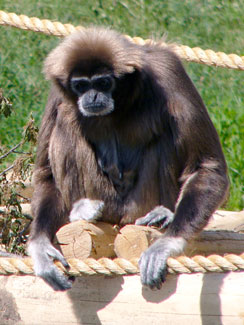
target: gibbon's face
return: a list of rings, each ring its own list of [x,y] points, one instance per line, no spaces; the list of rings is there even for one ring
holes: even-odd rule
[[[78,98],[77,102],[79,110],[83,115],[88,117],[95,116],[102,116],[107,115],[114,110],[114,101],[112,97],[112,93],[115,87],[115,78],[110,74],[96,74],[90,77],[80,76],[73,75],[70,80],[70,86],[72,91]]]

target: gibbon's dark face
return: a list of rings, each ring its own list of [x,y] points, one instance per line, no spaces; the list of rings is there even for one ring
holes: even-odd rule
[[[96,74],[91,77],[79,76],[73,75],[70,80],[70,86],[72,91],[78,98],[77,102],[79,110],[83,115],[88,117],[102,115],[106,115],[110,113],[114,110],[114,101],[112,97],[112,93],[115,87],[115,78],[110,74]]]

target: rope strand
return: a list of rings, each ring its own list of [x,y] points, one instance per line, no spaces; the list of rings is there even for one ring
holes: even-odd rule
[[[36,17],[31,18],[25,15],[18,15],[14,13],[8,13],[0,10],[0,25],[10,26],[25,30],[28,30],[61,37],[68,35],[76,30],[82,29],[85,27],[79,26],[76,27],[70,24],[63,24],[59,22],[53,22],[46,19],[42,20]],[[232,69],[240,70],[244,70],[244,56],[239,56],[235,54],[226,54],[222,52],[215,52],[209,49],[208,50],[204,50],[198,47],[193,48],[183,45],[175,45],[173,49],[180,58],[190,62],[193,62],[213,66]],[[144,40],[139,37],[132,37],[125,35],[129,40],[137,44],[142,45],[154,42],[151,40]],[[164,46],[167,45],[162,42],[158,42],[159,45]]]
[[[240,255],[230,254],[223,256],[215,255],[211,255],[207,257],[201,256],[195,256],[191,258],[186,256],[181,256],[174,258],[169,258],[167,262],[168,268],[168,272],[172,274],[191,273],[201,272],[199,273],[214,272],[243,271],[244,269],[244,253]],[[138,258],[130,261],[122,258],[117,258],[113,260],[106,258],[101,258],[97,260],[90,258],[85,259],[87,260],[71,259],[67,260],[70,266],[69,272],[65,269],[60,262],[55,262],[56,266],[63,272],[69,275],[75,276],[94,275],[104,275],[109,276],[120,275],[139,274],[138,262]],[[24,274],[29,275],[34,274],[33,269],[33,263],[31,258],[10,258],[0,257],[0,275],[13,275]]]

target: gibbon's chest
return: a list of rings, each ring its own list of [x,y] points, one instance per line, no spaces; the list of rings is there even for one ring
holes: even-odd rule
[[[143,147],[133,147],[121,142],[116,134],[114,134],[105,140],[97,141],[93,146],[95,153],[97,163],[99,167],[102,171],[105,176],[109,178],[113,185],[115,189],[121,198],[125,198],[130,191],[135,185],[139,176],[139,167],[140,163],[143,158]]]

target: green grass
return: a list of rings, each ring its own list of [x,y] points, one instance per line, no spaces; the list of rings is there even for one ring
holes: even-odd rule
[[[0,10],[59,21],[76,25],[100,25],[109,26],[132,36],[151,37],[159,37],[166,33],[168,40],[193,47],[198,46],[228,53],[236,53],[244,56],[244,8],[242,0],[164,0],[132,0],[115,1],[109,0],[103,1],[45,0],[41,1],[27,0],[0,0]],[[1,144],[9,148],[20,140],[23,126],[26,122],[28,116],[31,110],[35,119],[39,122],[46,102],[48,85],[42,74],[42,63],[46,55],[58,42],[58,38],[12,28],[0,26],[0,86],[4,91],[5,96],[9,97],[14,107],[14,112],[10,118],[6,119],[1,116]],[[220,136],[228,165],[231,182],[231,194],[226,209],[244,209],[244,109],[243,101],[244,95],[243,84],[244,72],[210,67],[191,63],[185,65],[188,72],[202,96]]]

